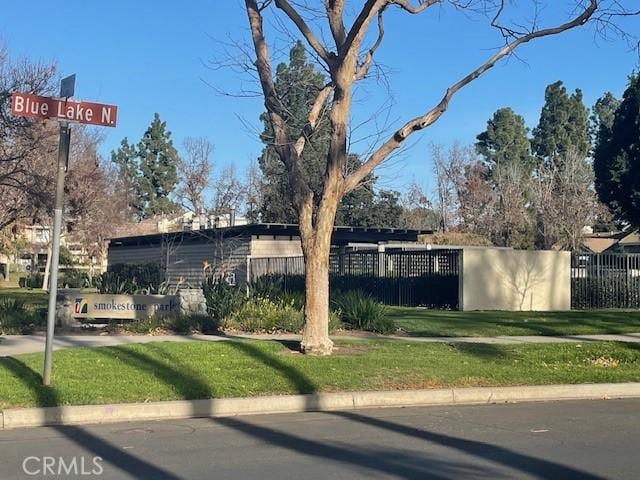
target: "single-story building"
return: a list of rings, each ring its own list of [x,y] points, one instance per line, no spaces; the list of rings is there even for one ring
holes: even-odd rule
[[[294,224],[249,224],[217,228],[202,229],[115,238],[110,240],[108,251],[108,265],[126,264],[160,263],[170,284],[176,284],[181,281],[192,286],[199,286],[206,274],[224,277],[228,282],[240,285],[246,285],[251,258],[302,256],[302,252],[298,226]],[[332,248],[358,250],[359,246],[370,249],[378,245],[391,244],[395,246],[416,244],[420,235],[431,233],[430,231],[389,228],[334,226],[332,240]]]

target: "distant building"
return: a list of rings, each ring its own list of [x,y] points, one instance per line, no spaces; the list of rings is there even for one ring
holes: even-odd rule
[[[583,243],[585,249],[590,253],[640,253],[640,233],[637,229],[632,231],[622,231],[612,232],[590,233],[584,236]]]
[[[23,272],[44,272],[46,266],[48,251],[52,237],[52,227],[48,225],[19,223],[12,230],[12,235],[17,246],[17,254],[13,256],[4,255],[0,260],[0,264],[6,264],[7,272],[10,265],[14,265],[17,270]],[[61,238],[61,246],[68,250],[75,265],[87,267],[91,269],[102,270],[102,264],[106,263],[106,259],[98,257],[86,250],[82,243],[75,241],[71,234],[63,234]]]
[[[252,259],[270,257],[301,257],[302,251],[298,226],[290,224],[247,224],[221,227],[115,238],[110,240],[108,251],[108,265],[127,264],[157,263],[161,265],[170,284],[176,284],[181,280],[192,286],[200,285],[206,274],[224,277],[229,283],[246,284]],[[348,249],[355,250],[383,248],[389,243],[394,249],[415,246],[419,236],[430,231],[384,228],[348,227],[336,226],[333,230],[332,245],[334,249]]]

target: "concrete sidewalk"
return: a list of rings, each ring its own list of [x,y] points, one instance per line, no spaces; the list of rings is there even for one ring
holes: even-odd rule
[[[580,335],[552,336],[506,336],[484,337],[415,337],[385,336],[373,334],[361,333],[355,334],[334,335],[334,339],[356,340],[361,339],[387,339],[400,341],[417,342],[505,344],[586,342],[595,341],[610,341],[634,343],[640,343],[640,333]],[[86,335],[61,335],[54,338],[54,350],[75,347],[91,347],[112,346],[136,343],[143,343],[167,341],[177,342],[200,341],[226,341],[241,338],[247,339],[299,341],[302,336],[290,334],[263,335],[243,334],[224,336],[204,335]],[[0,357],[29,353],[44,352],[45,335],[9,335],[0,337]]]

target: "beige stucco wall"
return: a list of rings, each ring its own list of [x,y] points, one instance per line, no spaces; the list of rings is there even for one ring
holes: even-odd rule
[[[281,237],[277,239],[269,238],[257,238],[253,237],[251,243],[251,256],[256,257],[279,257],[302,256],[302,251],[300,239],[296,237],[289,239],[289,237]]]
[[[487,249],[464,249],[460,279],[460,310],[555,311],[570,310],[571,302],[570,267],[570,252]]]

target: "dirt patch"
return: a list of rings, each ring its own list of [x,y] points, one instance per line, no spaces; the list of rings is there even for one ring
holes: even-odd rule
[[[620,360],[609,357],[600,357],[595,359],[591,359],[590,364],[594,366],[606,368],[617,368],[620,364]]]
[[[375,349],[375,345],[362,344],[364,345],[352,344],[345,345],[343,344],[335,344],[333,350],[331,357],[354,356],[363,355]],[[286,346],[286,350],[279,353],[282,355],[301,355],[300,348],[300,342],[296,341],[292,341],[274,340]]]

